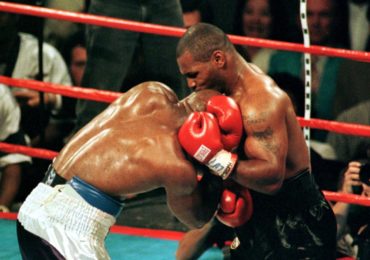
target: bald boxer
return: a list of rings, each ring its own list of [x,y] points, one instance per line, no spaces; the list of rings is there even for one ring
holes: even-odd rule
[[[22,255],[26,259],[109,259],[104,243],[107,233],[122,209],[122,199],[128,194],[138,194],[164,186],[167,196],[168,206],[179,220],[190,227],[199,227],[209,221],[214,214],[221,194],[221,179],[205,172],[201,181],[197,181],[198,170],[186,157],[177,139],[178,129],[191,112],[204,110],[207,100],[220,93],[211,89],[195,93],[180,101],[171,89],[159,82],[147,82],[136,86],[125,93],[75,135],[54,160],[47,173],[43,182],[34,189],[23,204],[18,215],[18,240]]]
[[[215,89],[233,98],[238,104],[242,114],[243,126],[246,136],[236,154],[238,156],[235,163],[235,156],[224,157],[223,165],[234,165],[233,170],[225,172],[212,172],[225,179],[230,179],[250,190],[253,202],[253,215],[245,224],[234,229],[237,236],[231,246],[231,259],[335,259],[336,247],[336,226],[335,217],[331,208],[318,188],[310,171],[310,159],[303,134],[290,99],[277,85],[274,81],[253,64],[246,62],[237,52],[227,36],[222,30],[210,24],[200,23],[189,28],[181,38],[177,47],[177,61],[181,73],[187,77],[189,87],[194,90]],[[185,142],[179,141],[186,148],[188,143],[200,138],[188,134]],[[198,155],[188,148],[188,153],[200,162]],[[203,164],[211,168],[209,161],[205,160]]]

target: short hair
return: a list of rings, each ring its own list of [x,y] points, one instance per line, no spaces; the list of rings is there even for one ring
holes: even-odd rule
[[[85,48],[86,48],[86,43],[84,27],[82,27],[75,32],[66,40],[61,49],[61,53],[66,63],[66,64],[70,65],[71,59],[72,49],[78,46]]]
[[[189,28],[181,38],[177,46],[176,53],[177,59],[187,51],[193,56],[194,60],[204,62],[210,60],[212,53],[216,50],[221,50],[226,51],[230,50],[234,48],[228,37],[222,30],[215,26],[210,24],[204,23],[197,23]]]
[[[192,12],[197,10],[201,11],[200,10],[201,1],[197,0],[180,0],[181,8],[182,6],[182,11],[183,13]]]

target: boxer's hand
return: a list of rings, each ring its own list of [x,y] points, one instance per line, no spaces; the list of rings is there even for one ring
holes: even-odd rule
[[[35,107],[39,106],[41,99],[40,101],[40,96],[39,92],[32,90],[16,90],[12,92],[14,96],[17,100],[20,105],[26,105],[30,107]],[[49,107],[54,107],[56,102],[56,95],[51,93],[45,93],[44,96],[44,100],[45,104]]]
[[[238,193],[238,194],[226,188],[221,195],[220,206],[216,216],[219,221],[224,224],[230,227],[236,227],[240,226],[244,224],[251,218],[253,211],[253,205],[252,198],[247,188],[242,188]]]
[[[222,95],[214,96],[208,101],[206,111],[211,113],[215,115],[218,121],[218,124],[221,130],[221,140],[226,150],[231,151],[236,148],[237,148],[241,139],[243,131],[242,116],[238,105],[232,98]]]
[[[200,162],[206,165],[214,174],[226,179],[232,171],[235,165],[237,159],[237,155],[226,151],[221,140],[221,133],[216,118],[211,113],[203,112],[193,112],[187,119],[181,127],[178,134],[178,138],[181,145],[187,153]]]
[[[10,212],[9,208],[4,205],[0,205],[0,212],[6,213]]]

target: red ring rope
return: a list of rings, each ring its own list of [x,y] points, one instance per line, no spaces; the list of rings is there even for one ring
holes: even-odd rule
[[[305,126],[312,128],[325,130],[338,133],[340,134],[353,135],[359,136],[370,137],[370,126],[366,125],[347,123],[326,120],[320,119],[314,119],[312,118],[308,120],[300,117],[297,117],[297,118],[299,122],[302,127],[307,127]]]
[[[27,146],[11,144],[2,142],[0,142],[0,151],[2,151],[8,153],[18,153],[27,155],[31,157],[41,158],[42,159],[52,159],[58,155],[58,152],[53,151],[45,149],[27,147]]]
[[[31,89],[44,92],[48,92],[56,94],[60,94],[66,96],[77,98],[94,100],[95,101],[108,102],[106,103],[112,102],[119,97],[123,93],[93,89],[89,88],[85,88],[74,86],[68,86],[34,80],[24,79],[16,79],[4,76],[0,76],[0,82],[6,85],[15,87]]]
[[[67,86],[45,82],[37,81],[36,80],[16,79],[4,76],[0,76],[0,82],[9,86],[31,89],[44,92],[48,92],[78,98],[104,102],[111,102],[118,98],[122,93],[98,90],[96,89]],[[343,134],[347,134],[370,137],[370,126],[364,125],[345,123],[338,122],[319,119],[312,119],[308,120],[298,117],[298,120],[303,128],[306,126],[313,128],[326,130]]]
[[[114,225],[110,228],[109,233],[121,234],[125,235],[138,236],[152,238],[170,240],[179,240],[183,237],[185,233],[181,231],[163,230],[151,229],[136,227],[124,226],[118,225]],[[17,220],[18,213],[10,212],[0,212],[0,219],[9,220]]]
[[[323,191],[324,194],[326,199],[330,201],[335,201],[354,204],[365,206],[370,206],[370,198],[368,197],[352,194],[348,194],[335,192],[327,191]]]
[[[101,16],[53,9],[41,7],[37,7],[29,5],[0,2],[0,11],[4,11],[8,12],[54,19],[64,20],[79,23],[90,24],[94,25],[138,32],[155,34],[165,36],[180,37],[185,32],[185,28],[173,27],[146,23]],[[269,40],[233,35],[229,35],[230,40],[235,44],[245,45],[289,51],[298,52],[304,52],[319,55],[339,57],[358,60],[366,62],[370,62],[370,52],[365,52],[350,50],[318,46],[313,46],[307,47],[302,44],[290,43],[286,42]]]

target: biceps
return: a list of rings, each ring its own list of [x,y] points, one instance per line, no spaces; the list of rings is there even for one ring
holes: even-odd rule
[[[287,136],[284,126],[283,129],[269,126],[264,129],[259,131],[253,130],[248,132],[248,136],[246,140],[244,150],[245,148],[246,155],[250,158],[255,158],[269,160],[280,156],[286,154],[287,144]]]

